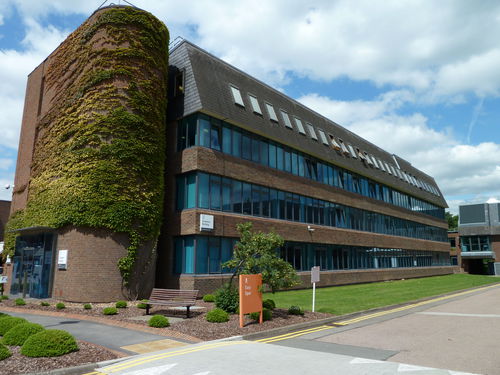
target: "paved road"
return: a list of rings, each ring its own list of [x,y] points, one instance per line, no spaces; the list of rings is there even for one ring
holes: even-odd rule
[[[226,374],[310,374],[331,374],[354,375],[366,374],[437,375],[455,375],[465,373],[500,374],[500,357],[498,353],[500,334],[497,323],[500,318],[500,285],[478,291],[396,309],[391,312],[372,314],[370,318],[363,317],[349,320],[349,324],[341,327],[323,326],[253,342],[237,339],[233,341],[211,342],[137,356],[86,374],[157,375],[164,374],[189,375]]]

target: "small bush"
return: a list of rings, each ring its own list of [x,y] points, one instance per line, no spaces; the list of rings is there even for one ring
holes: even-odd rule
[[[272,319],[272,310],[265,308],[263,310],[263,321],[267,321]],[[260,313],[258,312],[254,312],[249,314],[251,319],[256,320],[254,321],[259,321],[260,317]]]
[[[208,312],[206,316],[206,320],[209,322],[216,323],[221,323],[229,321],[229,313],[228,313],[222,309],[218,308],[217,308]]]
[[[123,301],[117,301],[115,305],[116,308],[127,308],[127,302],[122,300]]]
[[[17,298],[15,301],[15,305],[18,306],[22,306],[26,305],[26,301],[25,303],[24,299],[20,298]]]
[[[276,304],[275,304],[274,300],[270,299],[267,299],[263,301],[263,308],[271,310],[274,310],[276,308]]]
[[[11,315],[4,313],[0,312],[0,319],[4,317],[8,317]]]
[[[206,302],[214,302],[215,300],[215,296],[212,294],[205,294],[203,297],[203,301]]]
[[[60,302],[55,305],[57,309],[61,310],[64,309],[66,308],[64,307],[66,307],[64,303]]]
[[[7,316],[9,317],[4,317],[0,319],[0,336],[4,336],[10,329],[19,324],[25,323],[28,321],[27,320],[23,318],[15,317]]]
[[[298,306],[291,306],[288,310],[288,314],[291,315],[304,315],[304,311]]]
[[[9,296],[7,295],[2,295],[1,297],[0,295],[0,300],[8,300],[9,298]]]
[[[49,357],[60,356],[75,351],[79,349],[76,341],[72,335],[65,331],[59,330],[51,329],[42,331],[31,336],[27,339],[21,348],[21,354],[30,357]]]
[[[0,361],[5,359],[11,356],[12,354],[10,351],[4,344],[0,343]]]
[[[169,319],[162,315],[154,315],[149,319],[148,324],[150,327],[161,328],[167,327],[170,326]]]
[[[215,296],[215,305],[216,307],[225,311],[229,313],[235,313],[239,307],[239,293],[238,289],[232,286],[226,285],[216,291]]]
[[[136,307],[141,309],[145,309],[147,308],[147,304],[148,300],[144,299],[136,305]]]
[[[40,303],[41,306],[46,307],[50,306],[50,303],[44,301]]]
[[[27,339],[31,336],[46,329],[39,324],[28,322],[26,323],[18,324],[12,328],[4,335],[3,339],[3,343],[7,345],[14,346],[22,346]]]
[[[83,308],[87,310],[88,310],[92,309],[92,305],[89,303],[87,303],[83,305]]]
[[[116,307],[107,307],[103,309],[103,314],[106,315],[116,315],[118,312]]]

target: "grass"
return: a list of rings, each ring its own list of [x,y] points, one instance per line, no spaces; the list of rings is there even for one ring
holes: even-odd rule
[[[452,274],[454,275],[439,276],[415,279],[402,280],[321,288],[316,288],[316,311],[340,315],[389,305],[398,304],[415,300],[488,284],[500,282],[500,278],[490,276],[461,274]],[[286,309],[293,305],[299,306],[308,311],[312,310],[312,286],[310,289],[279,292],[273,294],[265,292],[263,299],[272,298],[278,307]]]

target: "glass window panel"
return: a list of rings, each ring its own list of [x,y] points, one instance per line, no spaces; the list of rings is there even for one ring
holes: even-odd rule
[[[293,127],[291,123],[290,119],[287,112],[280,110],[282,117],[284,121],[285,126],[291,129],[293,129]]]
[[[233,248],[233,240],[228,238],[222,238],[221,241],[221,262],[222,264],[228,261],[232,258]],[[227,272],[231,272],[231,270],[227,268],[222,268],[222,272],[226,273]]]
[[[278,122],[278,119],[275,111],[273,106],[271,104],[267,103],[265,103],[268,114],[269,114],[270,120],[277,122]]]
[[[212,175],[210,177],[210,208],[214,210],[220,210],[221,208],[221,177]]]
[[[267,166],[269,162],[269,154],[268,156],[269,151],[269,147],[268,143],[264,141],[260,141],[260,163],[263,165]]]
[[[183,262],[184,254],[183,239],[181,238],[176,238],[175,241],[175,261],[174,272],[177,274],[183,273]]]
[[[298,175],[302,177],[306,176],[305,175],[305,161],[303,156],[302,155],[298,155]]]
[[[262,112],[260,106],[256,97],[252,95],[249,95],[250,100],[253,112],[258,114],[262,114]]]
[[[286,210],[285,199],[285,193],[282,191],[278,191],[278,218],[280,219],[284,219],[286,218],[285,214]]]
[[[181,210],[185,208],[185,196],[186,192],[185,185],[185,176],[178,176],[176,180],[176,208],[177,210]]]
[[[242,135],[242,158],[249,160],[251,160],[251,156],[252,152],[251,147],[251,138],[246,135]]]
[[[220,273],[221,271],[220,245],[220,238],[216,237],[209,237],[209,273]]]
[[[285,171],[292,173],[291,172],[291,153],[287,150],[284,151],[285,165]]]
[[[232,207],[233,205],[232,211],[236,213],[241,213],[242,211],[242,183],[239,181],[233,180],[232,183]]]
[[[197,274],[204,274],[208,273],[208,238],[203,236],[196,237],[196,263],[195,268]]]
[[[323,130],[319,129],[318,128],[318,132],[320,136],[322,143],[328,146],[329,146],[329,143],[327,138],[326,135]]]
[[[270,216],[273,218],[279,218],[279,210],[278,197],[278,193],[276,190],[272,189],[271,188],[269,192],[270,196],[271,208]]]
[[[232,211],[231,202],[231,188],[232,184],[230,179],[226,178],[222,178],[222,210],[226,212],[228,212]]]
[[[261,216],[261,198],[260,193],[261,189],[260,186],[254,185],[252,185],[252,215],[257,216]]]
[[[208,175],[204,173],[198,173],[198,207],[203,208],[209,208],[209,175]]]
[[[212,124],[211,131],[211,148],[217,150],[221,150],[220,142],[221,134],[221,130],[220,126]]]
[[[269,188],[265,187],[261,187],[261,194],[262,212],[262,216],[267,217],[269,217],[270,213],[269,191]]]
[[[304,129],[302,121],[299,118],[295,117],[294,116],[295,123],[298,129],[299,133],[303,134],[304,135],[306,134]]]
[[[251,215],[251,184],[245,183],[243,183],[242,194],[243,209],[243,213],[246,214]]]
[[[306,123],[307,127],[307,128],[312,139],[317,140],[318,140],[314,127],[310,123]]]
[[[187,194],[185,195],[186,201],[186,208],[194,208],[196,205],[196,174],[192,173],[187,176],[186,186],[187,188]]]
[[[231,154],[232,152],[232,147],[231,134],[232,132],[230,128],[225,126],[224,125],[222,134],[223,138],[223,146],[222,150],[224,153]]]
[[[273,144],[269,144],[269,166],[273,168],[277,168],[276,153],[276,146]]]
[[[260,153],[259,146],[260,142],[258,139],[252,138],[251,144],[252,148],[252,153],[251,160],[258,163],[260,158]]]
[[[200,138],[199,145],[205,147],[210,147],[210,123],[207,119],[203,118],[199,118],[198,122],[199,124],[199,133]]]
[[[238,131],[233,129],[232,134],[232,155],[236,156],[237,157],[241,157],[241,133]]]
[[[233,86],[230,86],[234,101],[234,103],[239,105],[243,107],[245,106],[239,89]]]
[[[194,273],[195,263],[195,258],[194,237],[185,237],[184,243],[185,249],[184,268],[183,272],[186,273]]]
[[[188,120],[187,125],[187,134],[186,147],[191,147],[195,145],[196,143],[196,125],[197,121],[195,116],[191,116]]]
[[[284,160],[283,151],[282,147],[278,146],[276,146],[277,158],[277,169],[282,170],[284,170]]]

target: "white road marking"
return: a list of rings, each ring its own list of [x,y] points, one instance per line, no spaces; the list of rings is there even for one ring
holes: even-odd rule
[[[136,370],[129,372],[122,372],[121,375],[161,375],[168,371],[172,368],[178,364],[169,364],[167,365],[153,367],[137,370]],[[101,372],[107,373],[105,369],[102,369]]]
[[[382,363],[386,363],[386,362],[378,360],[363,358],[355,358],[350,361],[350,364],[365,364]]]
[[[480,374],[472,373],[468,373],[455,371],[449,370],[449,374],[452,375],[482,375]]]
[[[209,371],[205,371],[207,372],[203,372],[194,374],[195,375],[207,375],[211,372]]]
[[[425,367],[413,365],[404,364],[400,364],[398,368],[398,372],[404,372],[417,371],[436,370],[435,368]]]
[[[470,317],[474,317],[495,318],[500,318],[500,314],[474,314],[456,313],[436,312],[419,312],[416,314],[429,315],[452,316]]]

